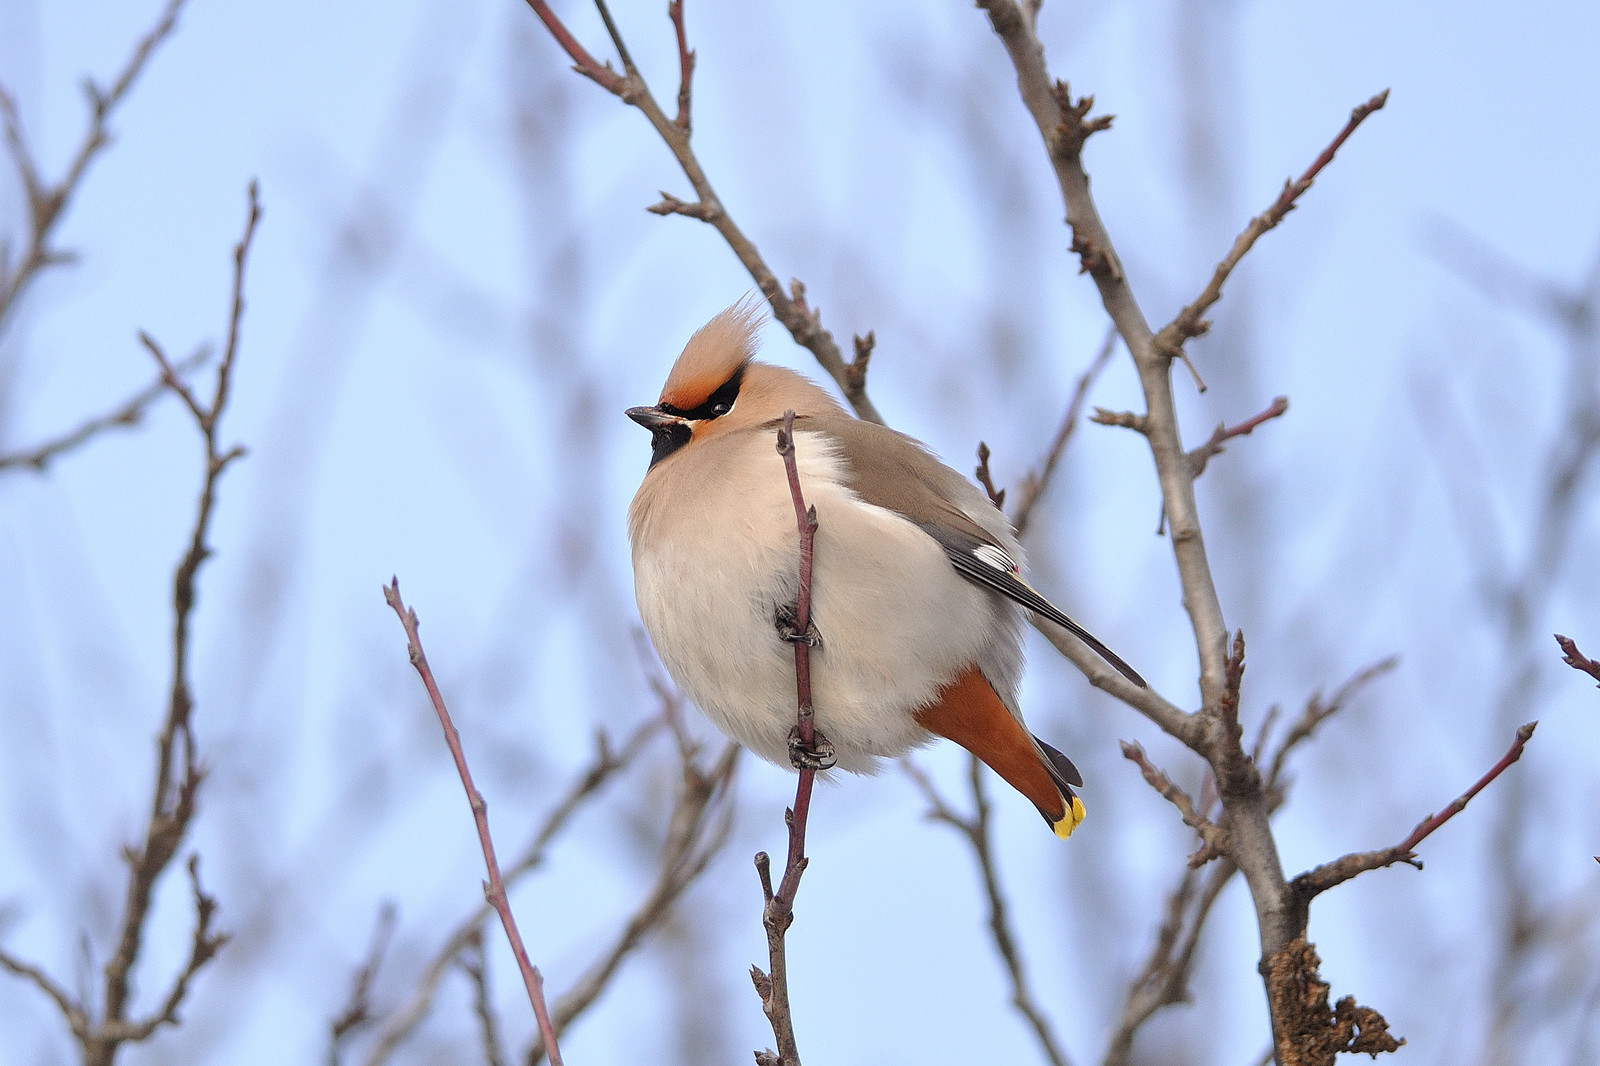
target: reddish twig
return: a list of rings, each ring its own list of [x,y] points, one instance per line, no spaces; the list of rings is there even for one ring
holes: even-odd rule
[[[776,1054],[770,1050],[755,1053],[759,1066],[798,1066],[800,1060],[794,1033],[788,993],[785,936],[794,919],[793,904],[808,860],[805,856],[805,836],[816,770],[809,766],[797,765],[799,776],[794,807],[784,813],[788,832],[788,855],[783,877],[775,892],[772,885],[769,856],[763,851],[754,857],[764,896],[763,921],[769,946],[769,971],[752,966],[751,976],[778,1045]],[[777,449],[782,457],[795,511],[800,546],[799,581],[795,611],[793,643],[797,694],[797,730],[801,747],[813,751],[818,738],[814,728],[810,670],[811,629],[810,624],[812,570],[817,522],[815,508],[806,506],[799,480],[794,441],[794,411],[786,411],[777,438]]]
[[[1094,382],[1109,363],[1114,350],[1117,336],[1115,328],[1109,328],[1098,352],[1078,380],[1070,400],[1044,458],[1037,472],[1031,473],[1024,479],[1013,518],[1013,525],[1019,538],[1024,534],[1033,510],[1050,482],[1078,422],[1089,392]]]
[[[902,766],[930,804],[929,817],[953,828],[968,842],[979,870],[989,907],[989,928],[996,951],[1006,968],[1011,984],[1013,1005],[1031,1028],[1046,1058],[1055,1066],[1068,1066],[1069,1060],[1057,1040],[1049,1019],[1035,999],[1008,914],[1008,905],[1002,890],[992,846],[991,810],[983,784],[983,766],[975,756],[969,756],[968,780],[973,802],[973,815],[969,818],[961,817],[946,803],[931,781],[911,759],[902,760]]]
[[[1345,126],[1297,180],[1286,182],[1280,194],[1267,211],[1253,219],[1239,235],[1225,257],[1216,267],[1210,281],[1197,299],[1183,309],[1175,319],[1160,331],[1156,338],[1159,347],[1174,354],[1181,352],[1184,341],[1204,334],[1210,325],[1202,317],[1221,298],[1223,285],[1245,255],[1262,235],[1276,227],[1295,206],[1298,198],[1310,188],[1314,180],[1333,159],[1336,152],[1368,116],[1385,106],[1388,95],[1387,89],[1353,109]]]
[[[1415,849],[1422,841],[1463,810],[1473,798],[1520,758],[1538,723],[1530,722],[1518,727],[1513,743],[1502,758],[1465,792],[1444,809],[1420,822],[1406,838],[1394,846],[1370,852],[1350,854],[1301,874],[1291,882],[1291,890],[1303,908],[1317,895],[1362,873],[1401,862],[1422,869],[1422,862],[1415,854]]]
[[[620,96],[623,92],[624,79],[613,70],[609,63],[601,64],[573,37],[560,20],[543,0],[527,0],[528,4],[556,41],[574,61],[574,71],[589,78],[608,91]]]
[[[1256,428],[1270,420],[1284,415],[1289,409],[1288,397],[1279,396],[1262,412],[1232,427],[1219,423],[1208,440],[1188,453],[1188,460],[1191,466],[1192,477],[1197,478],[1203,473],[1210,459],[1224,451],[1223,442],[1233,438],[1248,435]]]
[[[487,803],[474,784],[458,734],[427,661],[420,640],[416,613],[402,603],[397,577],[384,590],[385,600],[398,616],[407,636],[410,662],[419,674],[438,717],[472,810],[488,874],[484,887],[485,898],[498,914],[516,960],[552,1066],[563,1066],[544,996],[541,976],[530,960],[508,901],[488,823]]]
[[[1587,674],[1600,683],[1600,663],[1583,655],[1573,640],[1563,635],[1556,634],[1555,639],[1563,652],[1563,661],[1573,668]]]
[[[604,0],[595,2],[624,66],[621,77],[607,64],[602,66],[583,48],[542,0],[527,1],[562,49],[575,61],[577,71],[593,80],[626,104],[638,108],[674,155],[697,198],[691,203],[666,194],[649,210],[662,215],[679,214],[706,222],[718,231],[772,307],[774,317],[787,328],[795,342],[811,351],[816,360],[837,384],[859,417],[881,424],[883,420],[865,392],[866,363],[858,343],[856,362],[847,362],[830,331],[822,327],[820,313],[807,306],[802,285],[795,281],[787,294],[757,248],[728,214],[689,143],[691,135],[689,77],[695,54],[688,49],[679,5],[669,7],[678,43],[680,65],[679,118],[668,118],[633,62]]]

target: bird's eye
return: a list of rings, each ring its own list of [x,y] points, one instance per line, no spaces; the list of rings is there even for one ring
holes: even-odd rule
[[[727,414],[731,409],[731,404],[724,402],[719,402],[713,406],[712,411],[713,417],[719,417]]]

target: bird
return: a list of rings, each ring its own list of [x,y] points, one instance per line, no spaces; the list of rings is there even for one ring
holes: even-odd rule
[[[1065,628],[1135,685],[1146,686],[1138,672],[1022,580],[1022,550],[1009,521],[984,493],[912,437],[851,415],[830,394],[799,373],[755,359],[762,308],[747,297],[714,317],[690,337],[653,405],[629,408],[626,416],[651,432],[651,461],[627,513],[635,591],[643,625],[673,683],[725,734],[770,763],[872,774],[889,760],[943,737],[968,750],[1032,803],[1059,838],[1067,838],[1084,818],[1080,772],[1064,754],[1028,732],[1018,704],[1025,611]],[[799,588],[797,517],[775,435],[790,410],[799,483],[816,516],[809,634],[788,633]],[[786,639],[810,642],[815,730],[826,740],[811,750],[798,743],[793,649]]]

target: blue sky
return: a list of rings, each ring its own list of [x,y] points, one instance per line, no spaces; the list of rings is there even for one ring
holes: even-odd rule
[[[210,782],[194,839],[237,943],[196,988],[185,1027],[135,1056],[269,1062],[318,1056],[382,899],[399,901],[400,928],[379,1001],[397,1002],[439,931],[474,906],[479,875],[470,819],[378,588],[398,573],[476,760],[501,835],[518,841],[586,758],[595,725],[621,730],[650,711],[634,643],[623,514],[649,453],[622,408],[649,400],[688,333],[751,286],[709,227],[642,209],[686,184],[641,117],[577,76],[521,3],[192,3],[125,107],[59,235],[81,258],[40,282],[0,338],[0,447],[21,446],[110,406],[153,376],[138,329],[180,354],[221,338],[247,182],[260,179],[265,215],[250,265],[244,344],[224,436],[251,449],[225,481],[199,604],[195,680]],[[1592,482],[1579,497],[1563,567],[1512,655],[1472,566],[1486,543],[1517,569],[1569,386],[1560,338],[1544,322],[1462,280],[1478,245],[1529,274],[1574,287],[1592,270],[1600,229],[1595,183],[1600,11],[1590,4],[1221,4],[1047,3],[1040,24],[1053,70],[1118,118],[1086,151],[1098,202],[1149,317],[1162,322],[1195,294],[1234,235],[1376,90],[1393,95],[1230,282],[1214,334],[1190,349],[1214,388],[1178,393],[1191,440],[1289,395],[1291,414],[1229,447],[1200,485],[1227,620],[1251,637],[1250,720],[1395,653],[1402,665],[1352,707],[1302,763],[1280,838],[1288,871],[1394,840],[1477,776],[1509,742],[1493,704],[1523,653],[1539,665],[1525,702],[1544,723],[1524,766],[1544,899],[1580,903],[1592,876],[1594,696],[1541,645],[1557,629],[1597,648]],[[887,419],[964,468],[983,438],[1006,485],[1030,468],[1105,327],[1091,284],[1076,274],[1052,180],[998,44],[971,6],[819,4],[777,9],[690,2],[697,149],[721,196],[782,278],[801,277],[836,337],[876,330],[871,392]],[[200,448],[176,403],[164,402],[138,431],[105,437],[40,474],[0,472],[0,879],[0,939],[70,976],[83,930],[102,956],[120,891],[116,849],[135,832],[167,670],[169,576],[190,518]],[[954,1060],[973,1047],[1012,1062],[1034,1054],[998,979],[969,862],[898,772],[821,790],[792,958],[802,1051],[819,1061]],[[1135,738],[1191,786],[1198,769],[1143,721],[1094,693],[1042,644],[1030,648],[1029,718],[1085,769],[1091,821],[1063,848],[1014,797],[996,794],[1004,874],[1042,994],[1077,1061],[1094,1059],[1189,839],[1115,750]],[[1312,928],[1335,986],[1379,1007],[1425,1056],[1458,1059],[1482,1034],[1452,1022],[1484,1004],[1494,924],[1492,792],[1427,846],[1428,869],[1377,872],[1317,903]],[[1149,463],[1130,433],[1085,425],[1029,539],[1036,580],[1181,705],[1194,701],[1194,670]],[[741,768],[735,834],[674,930],[699,961],[650,948],[571,1037],[568,1062],[595,1062],[684,1043],[697,1023],[720,1055],[771,1042],[742,970],[763,955],[749,853],[777,846],[788,777],[751,759]],[[580,821],[539,880],[517,895],[535,956],[559,991],[642,885],[659,765]],[[83,128],[82,75],[108,76],[158,12],[155,3],[0,4],[0,69],[46,172],[55,174]],[[1264,1045],[1247,899],[1226,894],[1203,956],[1199,1003],[1154,1022],[1142,1047],[1199,1062],[1245,1062]],[[0,1015],[32,1061],[67,1061],[66,1040],[38,995],[4,981]],[[659,99],[677,84],[669,23],[656,2],[615,11]],[[458,987],[402,1060],[448,1060],[473,1035]],[[147,996],[187,935],[180,884],[163,894]],[[1134,409],[1137,384],[1121,353],[1090,402]],[[1528,1043],[1549,1062],[1574,1045],[1574,1014],[1559,1014]],[[496,985],[513,1040],[527,1025],[500,957]],[[766,356],[810,372],[809,356],[769,326]],[[591,10],[562,4],[575,34],[608,56]],[[19,188],[0,167],[0,219],[19,233]],[[919,761],[956,790],[962,762],[945,749]],[[724,1004],[714,1022],[680,1022],[698,995]]]

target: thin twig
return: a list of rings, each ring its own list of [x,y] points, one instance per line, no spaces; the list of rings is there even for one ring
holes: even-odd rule
[[[731,823],[730,785],[741,749],[730,741],[706,769],[691,761],[683,764],[683,780],[661,851],[657,879],[617,936],[573,987],[551,1006],[551,1019],[558,1035],[595,1002],[627,956],[637,949],[647,934],[665,921],[674,903],[703,872],[728,839]],[[524,1059],[528,1066],[536,1066],[544,1052],[544,1040],[537,1037]]]
[[[1573,640],[1563,635],[1556,634],[1554,638],[1563,652],[1563,662],[1575,669],[1587,674],[1600,683],[1600,663],[1583,655]]]
[[[1354,695],[1375,679],[1395,668],[1399,662],[1398,656],[1390,656],[1360,670],[1337,689],[1332,696],[1324,700],[1319,692],[1313,693],[1300,717],[1283,737],[1270,761],[1270,767],[1266,776],[1266,786],[1274,806],[1281,804],[1284,786],[1284,776],[1288,757],[1295,748],[1309,739],[1317,727],[1324,721],[1341,710]]]
[[[751,967],[751,977],[774,1034],[777,1051],[756,1052],[758,1066],[800,1066],[788,992],[785,936],[794,919],[793,904],[808,861],[803,851],[816,769],[799,764],[795,805],[784,814],[789,836],[786,866],[777,891],[773,890],[768,853],[760,852],[754,858],[764,897],[763,920],[769,947],[769,971]],[[810,672],[812,573],[817,516],[814,507],[807,507],[799,480],[794,437],[794,411],[786,411],[777,438],[777,449],[782,458],[795,512],[799,541],[799,577],[793,637],[797,699],[797,730],[800,746],[809,752],[816,749]]]
[[[1193,478],[1198,478],[1204,471],[1210,459],[1224,451],[1224,442],[1232,438],[1248,435],[1256,428],[1270,420],[1284,415],[1289,409],[1288,397],[1279,396],[1262,412],[1232,427],[1220,422],[1208,440],[1188,453]]]
[[[1094,382],[1107,366],[1114,351],[1117,335],[1114,328],[1108,328],[1106,335],[1096,355],[1079,378],[1048,450],[1038,470],[1024,478],[1012,519],[1016,534],[1020,538],[1026,530],[1034,508],[1048,486],[1078,422],[1089,392]]]
[[[1160,1009],[1189,1001],[1188,985],[1200,936],[1217,899],[1238,868],[1224,856],[1209,868],[1204,885],[1197,892],[1194,886],[1201,873],[1187,865],[1178,884],[1168,898],[1165,917],[1144,967],[1130,985],[1118,1022],[1101,1066],[1124,1066],[1131,1061],[1132,1045],[1138,1029]]]
[[[227,936],[209,931],[217,903],[200,888],[196,856],[188,861],[197,922],[187,966],[174,978],[160,1010],[140,1021],[129,1021],[133,966],[140,955],[156,887],[184,840],[195,813],[196,798],[205,774],[197,756],[192,717],[194,703],[189,678],[192,616],[200,567],[213,554],[207,540],[221,474],[244,450],[236,445],[223,451],[218,442],[218,426],[228,401],[242,311],[245,268],[260,216],[257,185],[251,182],[245,231],[235,248],[228,342],[208,405],[199,403],[190,389],[178,382],[173,366],[161,357],[163,382],[186,400],[203,440],[204,469],[194,523],[187,548],[174,573],[171,685],[166,714],[157,740],[158,756],[143,843],[124,850],[128,874],[116,948],[103,969],[102,1018],[79,1037],[86,1066],[110,1066],[123,1043],[144,1041],[163,1025],[174,1025],[192,979],[226,942]],[[113,88],[113,95],[126,90],[129,74]],[[175,16],[176,5],[169,5],[169,15]]]
[[[393,903],[386,902],[380,908],[375,922],[370,944],[362,965],[352,977],[350,994],[345,1007],[330,1024],[329,1066],[339,1066],[342,1045],[347,1036],[372,1020],[371,988],[385,955],[396,924],[397,911]]]
[[[1158,334],[1157,342],[1164,347],[1180,349],[1186,340],[1202,335],[1210,326],[1202,317],[1221,298],[1223,285],[1245,255],[1262,235],[1276,227],[1295,206],[1297,201],[1311,186],[1314,180],[1333,159],[1337,151],[1361,123],[1374,112],[1384,107],[1390,91],[1386,89],[1354,109],[1344,127],[1297,180],[1286,181],[1280,194],[1267,211],[1253,219],[1239,235],[1225,257],[1216,267],[1210,281],[1197,299],[1183,309],[1175,319]]]
[[[479,935],[475,936],[464,952],[457,956],[457,964],[467,976],[473,988],[474,1012],[479,1021],[480,1037],[483,1045],[485,1066],[505,1066],[498,1029],[498,1020],[494,1010],[489,985],[487,958],[480,927]]]
[[[43,472],[53,460],[75,449],[108,430],[119,428],[130,428],[139,425],[149,408],[169,391],[165,371],[157,379],[106,413],[88,419],[70,431],[37,444],[0,455],[0,470],[16,467],[28,467],[37,472]],[[202,350],[173,366],[172,370],[179,378],[204,364],[210,353]]]
[[[1057,1039],[1050,1021],[1036,999],[1014,934],[993,851],[991,812],[984,784],[982,763],[974,756],[969,756],[968,782],[973,804],[973,815],[965,819],[953,810],[919,766],[909,758],[902,760],[902,766],[930,805],[929,817],[950,826],[966,840],[979,871],[989,908],[989,929],[995,949],[1006,969],[1011,984],[1012,1004],[1032,1030],[1043,1054],[1053,1066],[1069,1066],[1070,1061]]]
[[[596,3],[626,69],[621,77],[607,64],[602,66],[576,40],[543,0],[526,0],[552,36],[575,63],[575,68],[624,102],[639,109],[672,152],[695,194],[696,200],[690,203],[664,193],[662,201],[649,209],[658,215],[679,214],[699,219],[713,226],[728,244],[773,309],[774,317],[787,328],[797,343],[807,348],[839,387],[859,417],[882,424],[883,419],[867,396],[865,384],[866,359],[847,362],[830,332],[822,326],[820,313],[807,305],[803,284],[793,280],[787,294],[757,248],[732,219],[707,177],[690,144],[691,130],[687,71],[693,68],[693,53],[688,51],[679,8],[673,20],[680,60],[679,118],[669,118],[659,105],[641,74],[633,67],[621,35],[603,0]]]
[[[585,803],[597,795],[603,786],[627,768],[662,727],[666,712],[643,721],[620,747],[615,749],[601,732],[597,737],[595,758],[545,818],[518,860],[502,871],[507,886],[544,864],[549,848]],[[366,1066],[380,1066],[388,1060],[429,1012],[439,985],[457,957],[480,931],[495,910],[484,901],[446,937],[425,966],[414,991],[404,1005],[385,1018],[371,1048],[363,1061]]]
[[[1520,758],[1538,723],[1530,722],[1518,727],[1513,743],[1502,758],[1465,792],[1444,809],[1420,822],[1404,840],[1390,847],[1370,852],[1349,854],[1299,875],[1290,885],[1301,905],[1306,905],[1317,895],[1365,872],[1403,862],[1421,869],[1422,863],[1415,854],[1416,847],[1431,834],[1463,810],[1472,799]]]
[[[1226,831],[1206,817],[1184,790],[1174,783],[1166,773],[1151,763],[1140,745],[1125,741],[1120,744],[1123,756],[1137,765],[1147,783],[1178,810],[1184,823],[1194,829],[1202,839],[1202,847],[1189,857],[1188,866],[1193,870],[1212,860],[1227,855],[1229,848],[1229,838]]]
[[[399,618],[407,636],[409,658],[424,684],[439,720],[473,813],[488,875],[484,888],[485,898],[498,914],[516,960],[552,1066],[563,1066],[544,997],[542,977],[531,962],[509,904],[488,824],[487,803],[474,784],[458,734],[429,666],[418,634],[418,622],[415,612],[403,604],[396,576],[384,590],[386,601]]]
[[[70,254],[52,246],[49,239],[80,186],[90,164],[111,141],[109,121],[157,49],[173,31],[185,0],[169,0],[153,27],[136,43],[132,54],[108,90],[89,80],[84,84],[89,106],[89,124],[61,178],[47,187],[39,176],[38,168],[23,133],[17,103],[7,90],[0,85],[0,120],[4,125],[8,148],[28,201],[28,245],[16,262],[0,261],[0,333],[4,330],[15,301],[44,268],[71,260]]]

